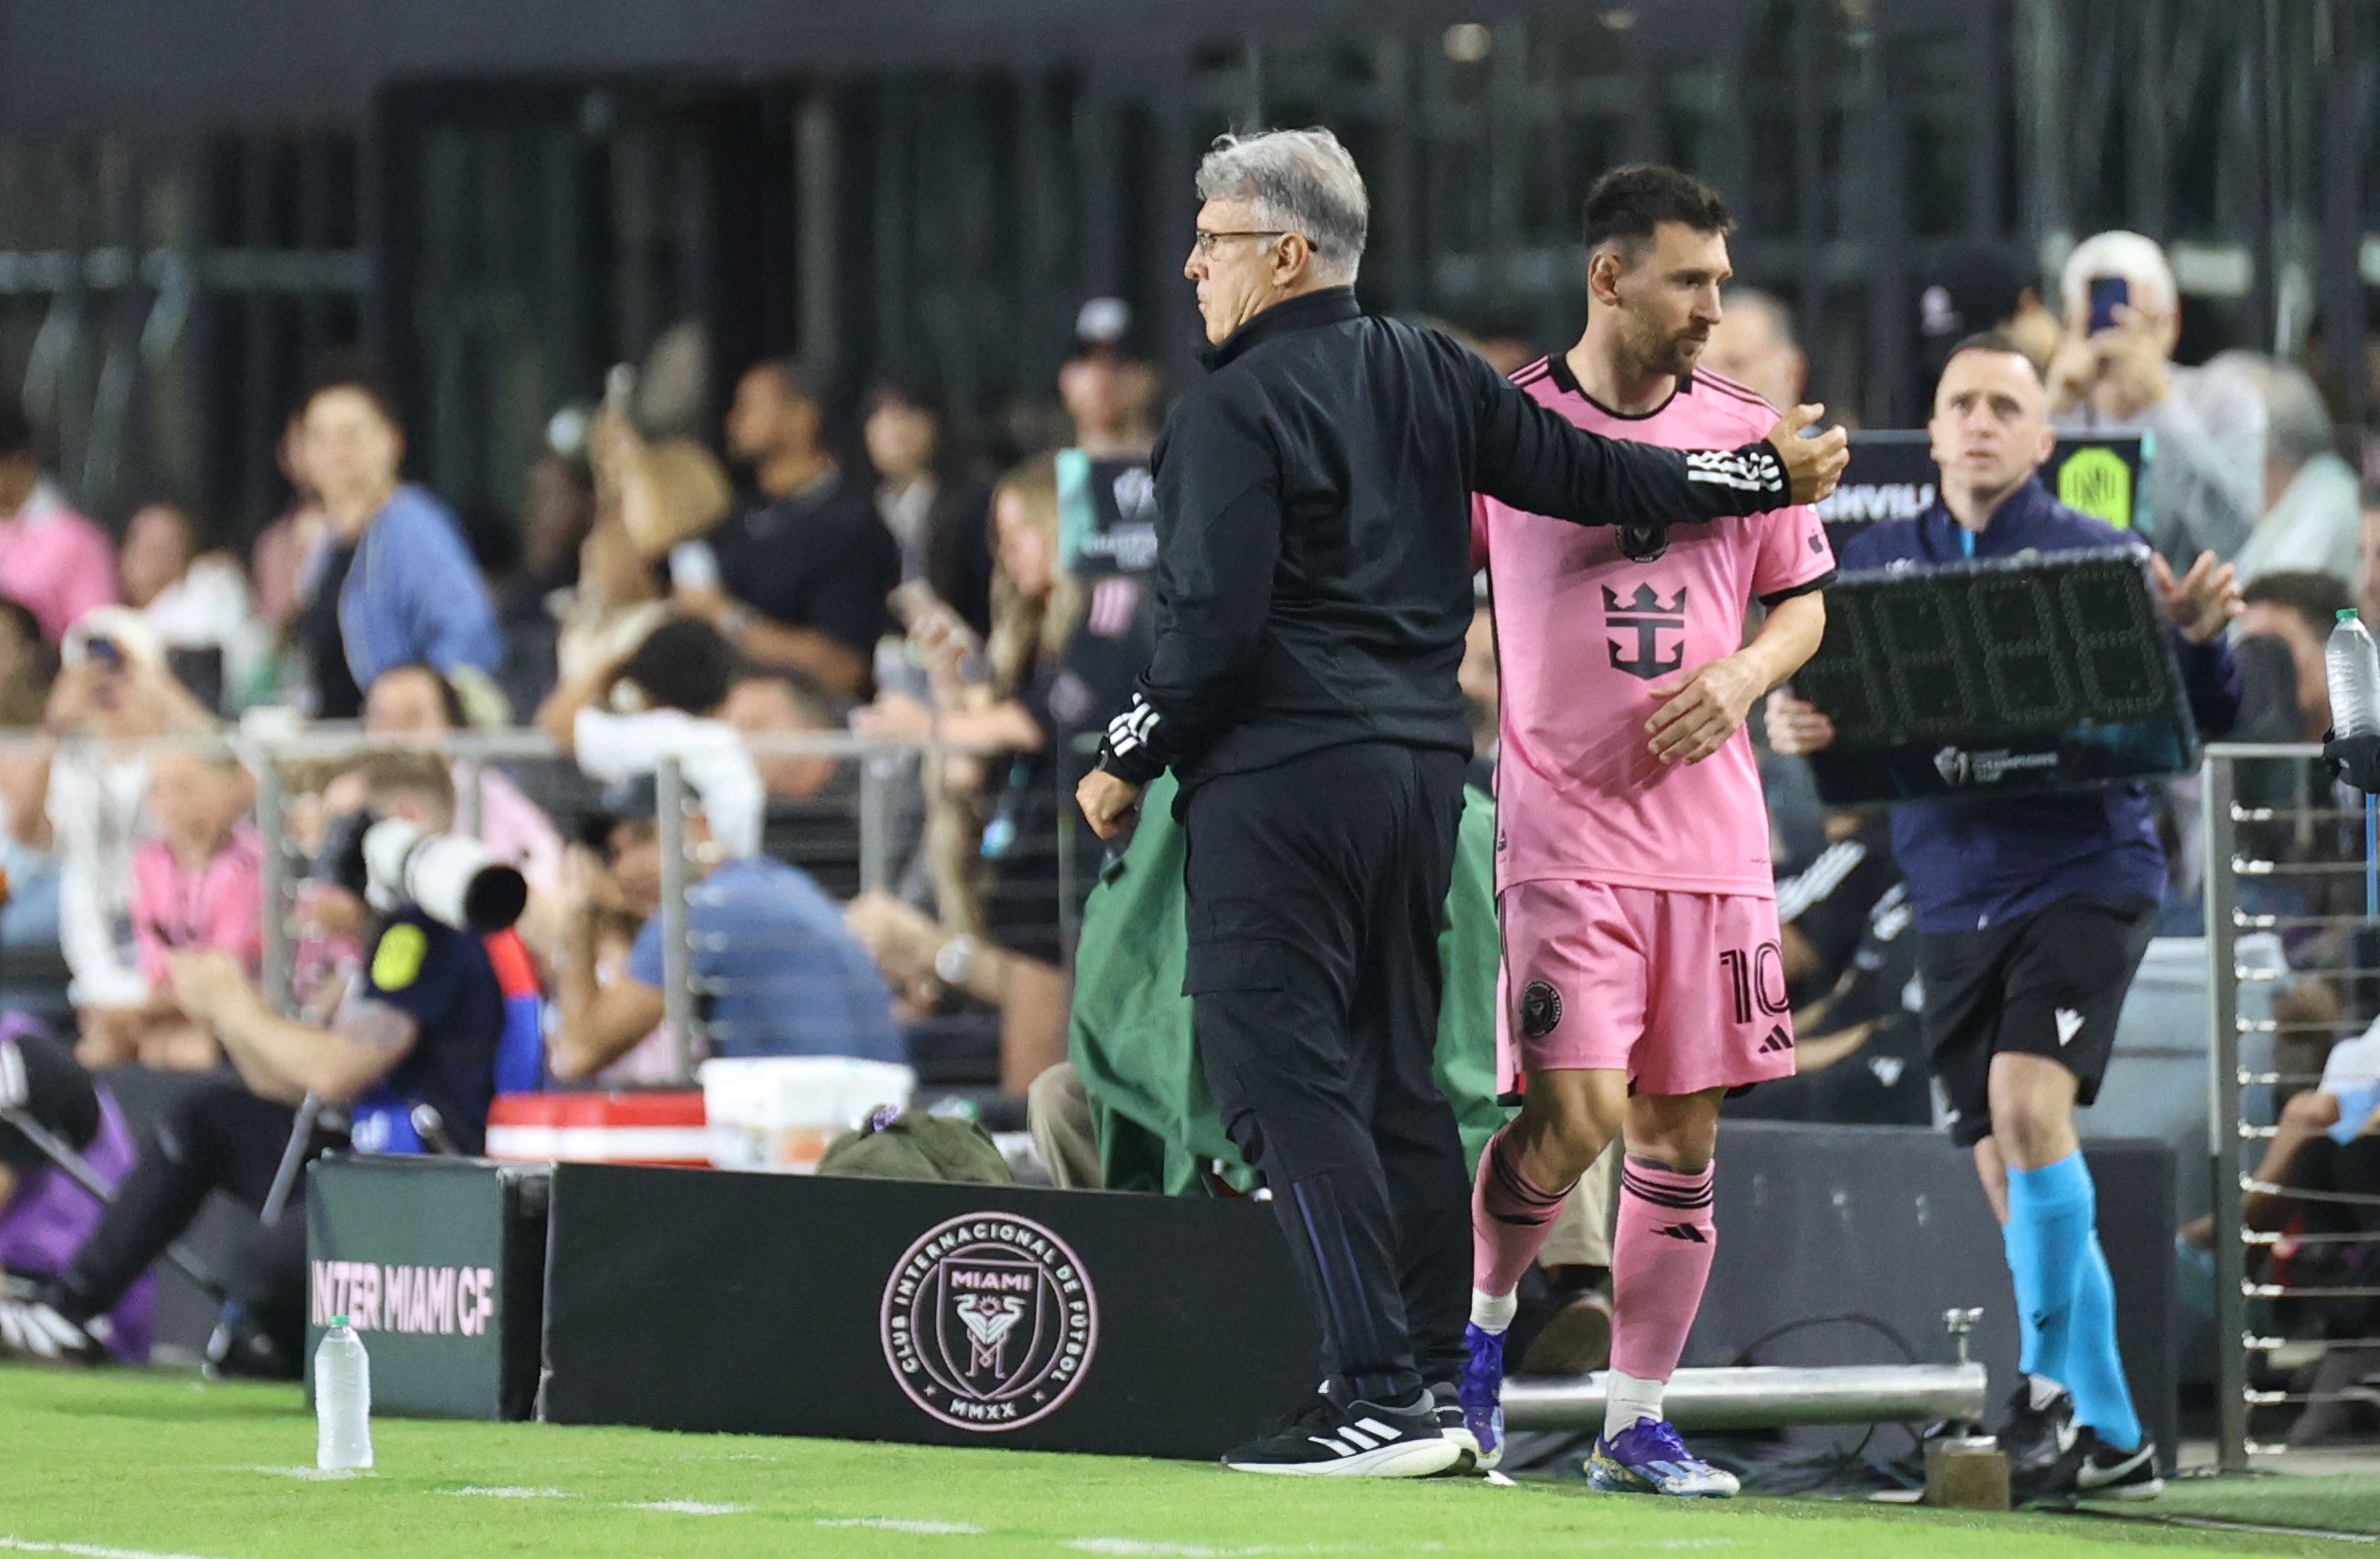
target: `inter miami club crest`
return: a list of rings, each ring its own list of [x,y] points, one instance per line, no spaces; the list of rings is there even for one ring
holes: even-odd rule
[[[1060,1407],[1082,1382],[1095,1353],[1098,1329],[1096,1301],[1088,1273],[1072,1250],[1052,1231],[1028,1218],[985,1212],[951,1219],[929,1230],[910,1246],[888,1278],[882,1303],[882,1340],[885,1358],[903,1392],[926,1414],[955,1428],[994,1434],[1033,1423]]]
[[[1684,660],[1685,611],[1688,593],[1682,585],[1673,599],[1665,601],[1650,584],[1641,584],[1627,602],[1611,587],[1600,587],[1609,630],[1624,634],[1633,632],[1634,643],[1618,638],[1607,641],[1611,667],[1650,682],[1680,670]],[[1663,656],[1663,635],[1674,635],[1670,654]]]
[[[1551,1032],[1560,1023],[1563,1013],[1563,1003],[1559,991],[1547,981],[1539,980],[1529,984],[1524,991],[1520,1007],[1520,1015],[1524,1033],[1531,1038],[1540,1038]]]

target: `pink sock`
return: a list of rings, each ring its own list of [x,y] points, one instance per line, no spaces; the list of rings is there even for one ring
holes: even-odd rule
[[[1474,1286],[1481,1293],[1499,1296],[1511,1294],[1541,1249],[1570,1189],[1546,1191],[1526,1180],[1515,1162],[1509,1127],[1496,1133],[1482,1153],[1473,1196]]]
[[[1714,1164],[1687,1174],[1632,1155],[1623,1160],[1613,1266],[1615,1319],[1611,1363],[1615,1371],[1644,1380],[1667,1381],[1678,1367],[1710,1274],[1716,1243],[1713,1203]]]

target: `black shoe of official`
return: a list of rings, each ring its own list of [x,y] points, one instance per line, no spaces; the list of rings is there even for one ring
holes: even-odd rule
[[[1300,1476],[1427,1477],[1452,1469],[1462,1457],[1461,1448],[1442,1431],[1437,1403],[1426,1389],[1409,1402],[1394,1407],[1358,1398],[1342,1402],[1336,1393],[1324,1391],[1279,1430],[1226,1452],[1222,1464],[1234,1471]]]
[[[229,1309],[210,1337],[205,1350],[204,1373],[210,1378],[298,1381],[304,1377],[298,1360],[291,1358],[270,1333],[243,1312]]]
[[[2072,1396],[2060,1385],[2039,1374],[2020,1377],[2010,1397],[2004,1418],[1994,1433],[2010,1467],[2012,1486],[2043,1473],[2075,1447],[2078,1430],[2073,1420]]]
[[[2077,1432],[2060,1448],[2057,1440],[2050,1441],[2048,1457],[2032,1460],[2021,1468],[2012,1463],[2010,1469],[2010,1496],[2012,1508],[2046,1505],[2069,1505],[2078,1497],[2081,1472],[2087,1453]]]
[[[2155,1442],[2144,1437],[2137,1448],[2126,1452],[2107,1446],[2095,1432],[2087,1427],[2080,1432],[2081,1460],[2075,1476],[2075,1494],[2081,1499],[2108,1500],[2151,1500],[2163,1492],[2164,1482],[2158,1471]]]

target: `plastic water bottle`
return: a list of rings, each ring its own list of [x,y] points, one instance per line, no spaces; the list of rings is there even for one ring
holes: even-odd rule
[[[345,1315],[335,1317],[314,1356],[314,1383],[318,1420],[318,1468],[325,1470],[369,1470],[374,1465],[370,1431],[370,1377],[367,1350]]]
[[[2334,736],[2339,739],[2380,735],[2380,649],[2354,609],[2340,611],[2326,648],[2326,670]]]

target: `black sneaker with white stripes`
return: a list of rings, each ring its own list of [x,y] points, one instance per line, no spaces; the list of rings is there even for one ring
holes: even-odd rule
[[[1459,1388],[1454,1382],[1446,1382],[1431,1387],[1429,1394],[1441,1432],[1457,1446],[1457,1458],[1448,1470],[1451,1474],[1464,1475],[1487,1470],[1480,1466],[1481,1454],[1479,1442],[1465,1415],[1459,1396]]]
[[[1303,1476],[1427,1477],[1449,1470],[1461,1459],[1461,1447],[1441,1430],[1436,1402],[1425,1389],[1409,1402],[1393,1407],[1357,1398],[1342,1403],[1334,1392],[1322,1393],[1278,1431],[1234,1449],[1223,1457],[1224,1466],[1236,1471]]]
[[[103,1341],[91,1329],[69,1318],[45,1298],[28,1296],[23,1288],[13,1283],[6,1292],[0,1292],[0,1357],[51,1363],[99,1363],[107,1358]]]

